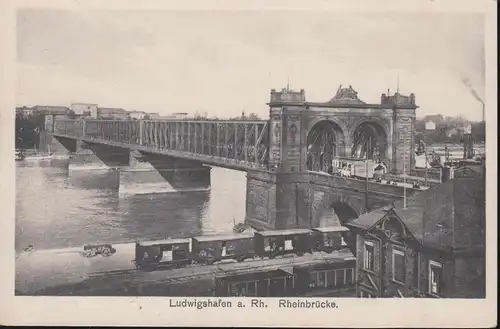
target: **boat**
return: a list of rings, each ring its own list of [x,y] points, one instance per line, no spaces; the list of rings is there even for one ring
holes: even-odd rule
[[[50,146],[48,152],[41,152],[37,149],[31,150],[19,150],[19,157],[17,154],[17,150],[16,153],[16,160],[21,161],[21,160],[28,161],[37,161],[50,160],[54,159],[55,155],[50,151]]]
[[[54,157],[53,156],[52,154],[37,154],[33,155],[26,155],[23,160],[28,161],[35,161],[46,160],[50,160]]]

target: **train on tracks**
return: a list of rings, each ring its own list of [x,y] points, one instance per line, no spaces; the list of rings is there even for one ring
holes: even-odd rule
[[[204,264],[209,265],[222,260],[230,259],[241,262],[247,259],[264,258],[274,258],[290,254],[294,254],[298,256],[316,251],[323,251],[329,253],[346,247],[342,235],[349,230],[341,226],[337,227],[306,229],[298,229],[263,231],[256,232],[252,234],[246,233],[238,233],[223,235],[210,235],[187,238],[180,238],[141,242],[135,242],[135,265],[137,269],[152,270],[162,267],[181,267],[190,264]]]

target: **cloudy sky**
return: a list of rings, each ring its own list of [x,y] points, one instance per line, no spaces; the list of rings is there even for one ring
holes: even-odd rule
[[[39,104],[68,105],[74,102],[90,102],[109,107],[117,107],[167,114],[173,112],[206,113],[210,116],[230,116],[239,114],[243,110],[266,116],[270,88],[283,88],[289,78],[292,89],[305,89],[308,101],[327,101],[333,96],[340,84],[351,85],[359,92],[359,97],[366,102],[379,103],[381,93],[396,90],[398,70],[400,78],[400,91],[406,94],[415,93],[420,116],[427,114],[460,115],[473,120],[481,119],[481,105],[462,82],[464,77],[470,80],[480,96],[484,98],[484,22],[481,15],[453,13],[419,14],[344,14],[309,12],[149,11],[65,11],[29,9],[17,11],[17,70],[18,74],[17,105],[34,105]]]

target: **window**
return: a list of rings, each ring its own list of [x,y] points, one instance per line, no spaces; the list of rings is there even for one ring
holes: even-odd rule
[[[326,272],[324,271],[322,271],[317,273],[318,275],[317,286],[320,287],[326,287]]]
[[[230,284],[230,294],[233,296],[256,296],[256,283],[255,281],[253,282],[246,282],[234,283]]]
[[[429,293],[435,295],[440,295],[441,291],[442,266],[441,264],[433,261],[429,261]]]
[[[346,270],[346,284],[353,284],[354,280],[354,270],[351,268],[347,269]]]
[[[345,284],[345,269],[335,270],[335,282],[337,287],[342,286]]]
[[[371,242],[365,242],[364,255],[364,269],[366,269],[372,271],[374,270],[374,244]]]
[[[353,268],[349,269],[343,269],[331,270],[312,272],[310,273],[309,288],[330,288],[341,287],[347,284],[353,284]]]
[[[327,271],[326,276],[327,274],[327,288],[333,288],[335,285],[335,272],[333,271]]]
[[[393,249],[392,258],[392,277],[394,281],[401,283],[405,283],[405,253],[402,251],[395,249]]]
[[[309,288],[316,288],[317,286],[317,272],[312,272],[308,275],[310,275],[309,282]]]

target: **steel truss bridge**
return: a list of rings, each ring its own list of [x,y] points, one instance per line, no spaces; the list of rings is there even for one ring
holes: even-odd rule
[[[266,169],[269,156],[269,129],[267,120],[258,121],[190,120],[171,121],[167,120],[76,120],[61,118],[57,118],[53,125],[47,125],[46,129],[55,136],[62,138],[76,139],[86,142],[104,144],[146,152],[173,156],[181,158],[200,161],[206,164],[238,170],[257,169]]]

